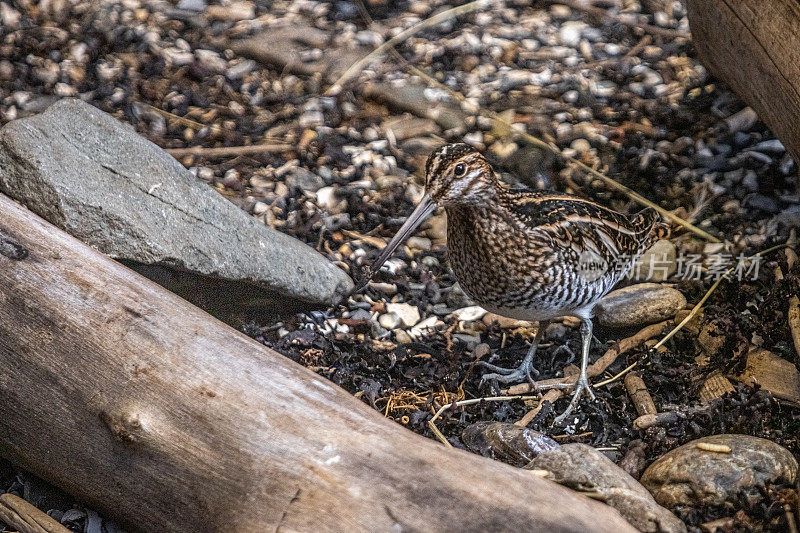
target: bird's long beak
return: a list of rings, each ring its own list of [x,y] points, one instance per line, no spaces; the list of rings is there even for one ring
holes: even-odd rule
[[[414,232],[418,227],[436,208],[436,204],[430,196],[426,194],[409,217],[376,259],[366,270],[363,278],[354,290],[356,292],[361,290],[365,287],[372,277],[383,265],[406,238]]]

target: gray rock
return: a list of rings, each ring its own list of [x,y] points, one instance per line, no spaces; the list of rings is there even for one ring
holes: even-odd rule
[[[660,506],[647,490],[627,473],[594,448],[583,444],[574,443],[564,445],[540,454],[524,467],[531,470],[544,470],[549,472],[548,479],[579,491],[592,493],[614,508],[640,532],[686,532],[686,527],[682,521],[666,509]]]
[[[70,99],[59,101],[42,114],[9,123],[0,132],[0,191],[25,204],[28,208],[84,242],[138,270],[204,308],[223,313],[247,308],[260,312],[289,312],[307,307],[332,305],[348,294],[353,285],[348,276],[306,245],[261,224],[208,187],[162,150],[110,116],[81,101]]]
[[[381,102],[391,108],[412,113],[417,116],[431,119],[442,128],[446,130],[463,127],[467,116],[461,109],[460,105],[452,102],[439,102],[428,98],[429,91],[426,85],[409,84],[400,86],[390,83],[371,83],[364,86],[363,93],[365,97]]]
[[[325,180],[320,176],[302,167],[295,167],[285,179],[286,185],[291,188],[296,188],[306,192],[314,193],[326,185]]]
[[[726,502],[736,502],[741,491],[756,491],[767,484],[784,483],[793,484],[797,478],[798,463],[788,450],[769,440],[741,434],[720,434],[694,440],[667,453],[651,464],[642,475],[641,482],[661,505],[672,508],[682,505],[695,506],[720,505]],[[726,446],[731,450],[727,453],[716,452],[697,445],[701,443]]]
[[[447,294],[446,301],[447,305],[452,308],[457,309],[474,305],[472,300],[463,290],[458,282],[456,282],[451,287]]]
[[[743,202],[747,207],[771,213],[777,213],[781,210],[777,203],[773,198],[759,194],[751,194],[744,198]]]
[[[679,291],[671,287],[655,283],[641,283],[612,291],[600,300],[594,309],[596,317],[601,325],[609,327],[620,327],[641,326],[674,317],[676,313],[686,305],[686,299]]]
[[[397,141],[401,141],[410,138],[439,133],[439,128],[433,120],[426,118],[421,118],[408,114],[401,115],[403,116],[389,118],[383,122],[382,126],[383,130],[387,132],[391,131]]]
[[[228,41],[223,44],[224,48],[229,48],[237,54],[291,73],[305,75],[322,74],[330,81],[334,81],[352,65],[371,51],[372,47],[363,47],[353,48],[335,45],[330,34],[317,28],[300,24],[289,24],[287,25],[271,25],[265,30],[245,39]],[[304,53],[315,49],[323,52],[317,57],[304,57]]]

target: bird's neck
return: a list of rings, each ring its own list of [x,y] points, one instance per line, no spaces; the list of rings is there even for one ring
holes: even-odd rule
[[[516,228],[515,219],[503,200],[499,197],[490,202],[470,203],[445,206],[448,219],[448,229],[458,228],[468,234],[474,234],[484,232],[510,231]]]

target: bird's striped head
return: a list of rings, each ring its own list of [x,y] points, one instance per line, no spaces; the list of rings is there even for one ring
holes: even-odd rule
[[[429,157],[426,164],[426,193],[437,203],[441,205],[463,205],[467,204],[478,205],[495,200],[497,182],[494,171],[491,165],[481,153],[471,146],[462,143],[445,145],[433,152]]]

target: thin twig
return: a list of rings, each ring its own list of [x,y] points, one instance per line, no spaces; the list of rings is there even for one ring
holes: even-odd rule
[[[146,107],[164,118],[178,123],[184,126],[187,126],[195,129],[200,130],[206,127],[204,124],[191,120],[158,108],[150,104],[146,104]],[[213,130],[219,128],[216,124],[209,127]]]
[[[639,416],[648,415],[655,415],[657,412],[654,402],[641,377],[637,372],[631,372],[625,377],[624,384],[626,389],[632,401]]]
[[[218,147],[207,148],[205,147],[197,147],[166,149],[165,151],[176,158],[192,155],[210,159],[233,156],[246,155],[252,155],[266,153],[282,152],[290,150],[294,148],[291,144],[257,144],[246,146]]]
[[[401,32],[377,47],[369,54],[355,63],[343,73],[335,83],[325,91],[325,96],[337,95],[342,89],[343,85],[361,72],[366,65],[371,61],[422,30],[464,14],[489,6],[494,0],[476,0],[466,4],[449,9],[435,15]]]
[[[549,401],[552,404],[564,394],[564,389],[551,389],[542,397],[538,405],[527,413],[519,420],[513,424],[525,427],[536,417],[543,407],[545,401]]]
[[[800,299],[797,295],[793,295],[789,298],[788,313],[788,321],[793,342],[798,358],[800,358]],[[797,256],[795,252],[790,246],[785,251],[787,259],[787,263],[790,269],[792,268],[797,259]]]
[[[448,447],[453,447],[447,440],[435,424],[436,421],[446,409],[475,404],[484,401],[488,402],[503,401],[508,401],[517,399],[524,400],[529,400],[538,399],[538,396],[501,396],[497,397],[489,397],[464,400],[446,404],[439,408],[432,418],[428,422],[429,427],[441,442]]]

